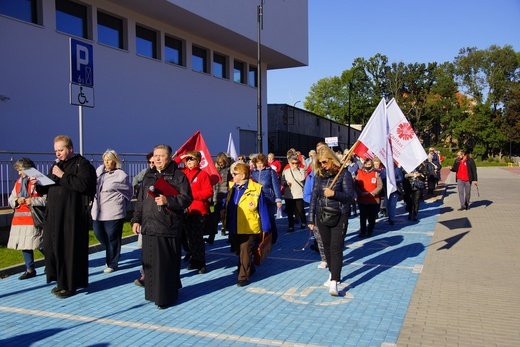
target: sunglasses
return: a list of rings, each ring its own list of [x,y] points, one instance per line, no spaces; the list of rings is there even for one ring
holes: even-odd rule
[[[190,161],[197,160],[193,157],[188,157],[187,156],[186,161]]]
[[[330,161],[328,160],[322,160],[318,162],[323,165],[324,164],[326,164]]]

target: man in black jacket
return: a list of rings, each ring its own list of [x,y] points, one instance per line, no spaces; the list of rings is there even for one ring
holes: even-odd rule
[[[457,158],[455,162],[453,167],[450,167],[451,171],[456,172],[456,178],[459,197],[461,207],[458,210],[460,211],[469,209],[469,205],[471,196],[471,185],[473,181],[477,187],[478,186],[477,173],[476,165],[473,159],[469,157],[468,152],[461,150],[457,154]]]
[[[182,286],[180,278],[181,256],[181,241],[184,210],[190,205],[193,199],[189,183],[185,175],[178,169],[176,164],[171,157],[172,151],[169,145],[159,145],[154,148],[153,157],[155,167],[151,169],[145,174],[138,197],[132,220],[132,231],[136,234],[142,233],[142,261],[144,272],[145,299],[153,302],[161,309],[166,308],[174,304],[178,298],[178,291]]]

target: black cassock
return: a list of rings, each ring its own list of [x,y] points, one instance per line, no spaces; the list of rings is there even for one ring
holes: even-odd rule
[[[60,179],[50,173],[49,177],[56,182],[54,185],[38,188],[47,192],[46,218],[44,224],[44,246],[47,283],[56,281],[59,289],[74,291],[88,286],[88,272],[89,220],[88,209],[89,193],[96,184],[96,176],[94,167],[83,157],[79,155],[75,156],[58,164],[65,173]]]
[[[158,172],[155,168],[148,171],[143,179],[142,186],[135,207],[132,223],[140,223],[143,243],[142,248],[142,262],[145,278],[145,299],[151,301],[160,306],[168,306],[174,304],[178,298],[178,291],[181,287],[180,273],[181,261],[181,243],[183,216],[183,212],[191,203],[193,199],[189,183],[185,175],[178,169],[176,163],[172,162],[162,172]],[[148,194],[150,186],[154,185],[159,177],[165,179],[168,184],[175,188],[178,194],[167,196],[167,205],[159,207],[155,202],[154,198]]]

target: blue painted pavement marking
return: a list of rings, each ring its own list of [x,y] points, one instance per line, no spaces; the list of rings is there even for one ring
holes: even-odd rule
[[[251,283],[245,287],[236,287],[236,256],[230,252],[226,237],[218,235],[214,245],[207,247],[208,273],[201,275],[185,270],[181,272],[183,287],[178,304],[166,310],[157,310],[155,305],[144,300],[144,290],[131,282],[139,276],[140,252],[135,243],[124,246],[119,270],[111,274],[104,274],[104,251],[90,255],[90,286],[71,298],[62,300],[49,293],[54,284],[45,284],[44,268],[38,268],[38,277],[20,282],[15,275],[0,281],[0,346],[101,346],[180,346],[184,345],[233,346],[395,346],[412,295],[437,218],[440,202],[423,202],[417,223],[407,220],[402,204],[399,205],[397,223],[391,227],[384,218],[378,220],[373,238],[358,239],[359,218],[351,218],[345,242],[344,261],[339,297],[331,297],[322,283],[328,278],[328,270],[318,269],[319,255],[306,246],[310,233],[308,229],[287,233],[287,218],[277,220],[280,233],[279,241],[268,259],[251,278]]]

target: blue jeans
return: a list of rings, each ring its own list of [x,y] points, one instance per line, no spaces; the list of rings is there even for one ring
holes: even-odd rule
[[[399,193],[397,191],[392,193],[391,193],[389,198],[385,199],[388,219],[389,221],[393,221],[395,222],[396,211],[396,207]]]
[[[26,267],[27,270],[31,272],[35,270],[34,257],[34,251],[32,250],[22,250],[24,260]]]
[[[121,253],[121,245],[122,233],[124,222],[124,218],[121,219],[108,221],[93,221],[93,227],[95,236],[106,249],[106,262],[107,266],[113,269],[117,269]]]

